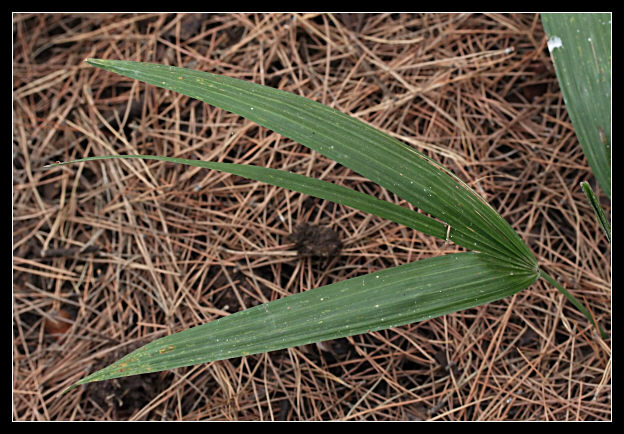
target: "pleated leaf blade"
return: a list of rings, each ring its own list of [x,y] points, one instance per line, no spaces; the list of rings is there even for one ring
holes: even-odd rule
[[[155,160],[215,170],[262,182],[348,206],[395,222],[445,240],[446,234],[446,225],[428,216],[349,188],[318,179],[282,170],[248,165],[186,159],[173,157],[150,155],[109,155],[89,157],[76,160],[51,164],[45,167],[52,167],[96,160],[115,159],[132,159]]]
[[[537,280],[539,273],[511,270],[491,256],[470,252],[464,252],[426,259],[320,287],[262,304],[156,340],[132,352],[111,365],[80,380],[67,390],[81,384],[126,376],[172,369],[202,363],[271,351],[394,327],[428,319],[491,302],[511,295],[526,288]]]
[[[549,48],[566,106],[580,144],[591,168],[602,190],[611,199],[611,13],[545,13],[541,16],[545,31],[549,37]]]

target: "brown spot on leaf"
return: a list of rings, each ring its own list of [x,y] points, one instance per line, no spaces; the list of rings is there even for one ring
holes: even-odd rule
[[[169,352],[175,349],[175,346],[173,345],[169,345],[165,347],[159,349],[159,353],[163,354],[164,353]]]

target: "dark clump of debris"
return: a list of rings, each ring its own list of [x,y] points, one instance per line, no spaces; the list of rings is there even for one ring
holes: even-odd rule
[[[330,258],[336,256],[342,247],[342,244],[336,232],[327,227],[314,225],[304,223],[295,227],[292,233],[287,237],[287,241],[294,244],[300,256],[309,257],[319,257]]]

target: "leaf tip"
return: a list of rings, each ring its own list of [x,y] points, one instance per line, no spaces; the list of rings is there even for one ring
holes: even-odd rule
[[[60,161],[56,161],[56,162],[44,165],[43,168],[49,168],[56,167],[65,164],[67,164]]]
[[[100,67],[104,65],[106,61],[102,59],[92,58],[85,58],[84,61],[85,62],[90,65]]]
[[[81,385],[92,382],[91,375],[89,375],[75,382],[61,391],[60,394],[61,396],[66,394],[70,391],[76,388]]]
[[[73,384],[67,387],[63,390],[60,393],[61,396],[66,394],[67,393],[71,390],[77,387],[79,385],[76,383]]]

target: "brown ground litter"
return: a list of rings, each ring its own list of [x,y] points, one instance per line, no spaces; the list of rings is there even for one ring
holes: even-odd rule
[[[458,250],[455,246],[346,207],[226,174],[153,161],[107,160],[43,170],[46,163],[95,155],[140,153],[262,165],[318,177],[401,204],[398,198],[339,165],[246,120],[197,101],[88,66],[82,60],[91,57],[157,62],[224,74],[300,94],[353,115],[415,147],[451,169],[490,202],[512,224],[550,273],[581,300],[607,331],[611,324],[611,251],[580,188],[580,180],[596,184],[576,138],[557,83],[539,16],[532,14],[14,14],[13,19],[13,420],[611,420],[611,340],[600,341],[590,323],[555,289],[542,282],[499,302],[403,327],[291,349],[82,386],[60,396],[61,389],[155,338],[293,293],[408,262]],[[301,224],[325,227],[337,235],[342,247],[327,257],[301,256],[289,235]],[[610,214],[610,202],[602,195],[602,205]]]

